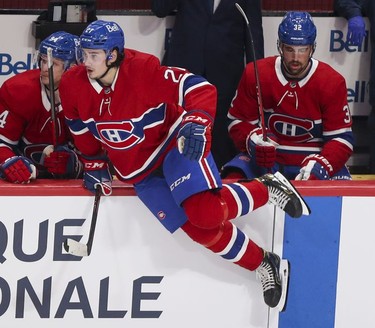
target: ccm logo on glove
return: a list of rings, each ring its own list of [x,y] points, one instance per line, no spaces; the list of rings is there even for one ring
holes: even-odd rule
[[[186,122],[190,121],[194,122],[198,124],[207,125],[211,123],[211,121],[209,119],[194,115],[188,115],[184,117],[184,121]]]
[[[84,162],[84,168],[87,170],[93,170],[102,169],[106,167],[107,165],[107,163],[105,162]]]
[[[191,160],[200,160],[208,155],[211,147],[211,124],[212,120],[210,116],[204,112],[198,110],[194,113],[198,113],[198,115],[192,114],[186,114],[183,119],[181,123],[181,127],[178,133],[177,138],[177,146],[180,153],[186,157]]]

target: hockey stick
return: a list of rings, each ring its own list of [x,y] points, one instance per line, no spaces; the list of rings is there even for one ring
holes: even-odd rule
[[[267,141],[266,127],[265,125],[264,110],[262,98],[261,89],[259,78],[259,74],[257,65],[256,60],[255,50],[253,38],[251,30],[249,21],[246,15],[241,6],[237,3],[235,3],[235,5],[245,20],[247,27],[250,39],[251,49],[252,54],[256,81],[256,89],[258,108],[260,118],[261,128],[264,142],[265,141]]]
[[[91,252],[96,225],[101,194],[101,188],[97,186],[96,190],[91,222],[88,240],[86,244],[82,243],[70,238],[66,239],[64,243],[64,249],[69,253],[76,256],[89,256]]]
[[[50,114],[51,116],[53,135],[52,134],[53,140],[53,147],[57,146],[58,137],[57,122],[55,104],[55,89],[54,80],[53,67],[53,63],[52,48],[48,46],[47,51],[47,61],[48,67],[49,83],[50,95],[51,112]]]

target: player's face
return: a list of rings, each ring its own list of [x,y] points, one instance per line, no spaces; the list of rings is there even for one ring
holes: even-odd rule
[[[101,77],[107,70],[107,55],[105,51],[104,50],[96,49],[82,49],[82,60],[86,68],[88,75],[91,79],[97,79]]]
[[[285,44],[281,44],[281,54],[283,58],[283,63],[286,70],[288,74],[292,76],[297,78],[303,76],[309,63],[310,58],[312,54],[312,50],[313,50],[311,45],[301,46],[293,46]]]
[[[53,61],[53,66],[54,84],[56,88],[58,87],[63,73],[64,73],[64,63],[62,60],[54,58]],[[39,60],[41,82],[48,87],[49,85],[49,80],[48,65],[47,56],[43,55],[40,55],[40,62]]]

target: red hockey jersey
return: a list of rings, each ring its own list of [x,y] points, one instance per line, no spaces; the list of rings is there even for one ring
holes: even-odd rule
[[[97,81],[89,79],[84,66],[73,67],[63,75],[59,88],[65,115],[69,126],[74,137],[76,147],[85,155],[90,156],[96,155],[103,147],[107,152],[119,179],[132,183],[139,181],[150,172],[160,165],[168,150],[175,145],[177,132],[184,113],[191,110],[200,110],[204,111],[214,118],[216,109],[216,88],[201,77],[192,74],[183,69],[161,66],[158,59],[154,56],[129,49],[125,49],[125,58],[118,70],[114,81],[111,87],[102,87]]]
[[[332,164],[334,173],[341,169],[352,154],[353,148],[352,120],[347,100],[347,90],[344,78],[327,64],[311,59],[311,68],[306,77],[297,81],[286,79],[281,70],[281,56],[265,58],[257,61],[264,112],[266,125],[277,138],[279,145],[277,149],[277,162],[286,165],[300,165],[302,161],[307,155],[320,153]],[[230,109],[228,115],[232,121],[229,127],[229,132],[237,148],[241,151],[246,151],[246,138],[253,129],[259,126],[259,112],[257,98],[254,66],[251,62],[245,69]]]
[[[14,154],[10,147],[22,148],[26,145],[43,144],[53,144],[53,135],[50,111],[51,106],[44,87],[40,81],[40,69],[34,69],[14,76],[5,81],[0,88],[0,163]],[[59,106],[59,112],[57,116],[58,140],[59,144],[66,144],[70,137],[69,131],[66,125],[61,106]],[[19,149],[22,153],[23,149]]]

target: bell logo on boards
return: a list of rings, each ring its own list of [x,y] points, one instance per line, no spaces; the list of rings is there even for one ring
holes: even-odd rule
[[[369,50],[369,31],[365,31],[367,32],[362,44],[358,46],[351,45],[346,42],[346,31],[345,33],[341,30],[331,30],[330,35],[330,42],[329,51],[332,52],[340,52],[346,50],[344,51],[351,52],[368,52]]]
[[[14,74],[18,74],[31,69],[37,68],[37,64],[33,62],[32,57],[33,57],[31,53],[27,54],[26,59],[26,61],[19,61],[13,62],[13,58],[11,54],[7,53],[0,53],[0,76],[2,76]]]

